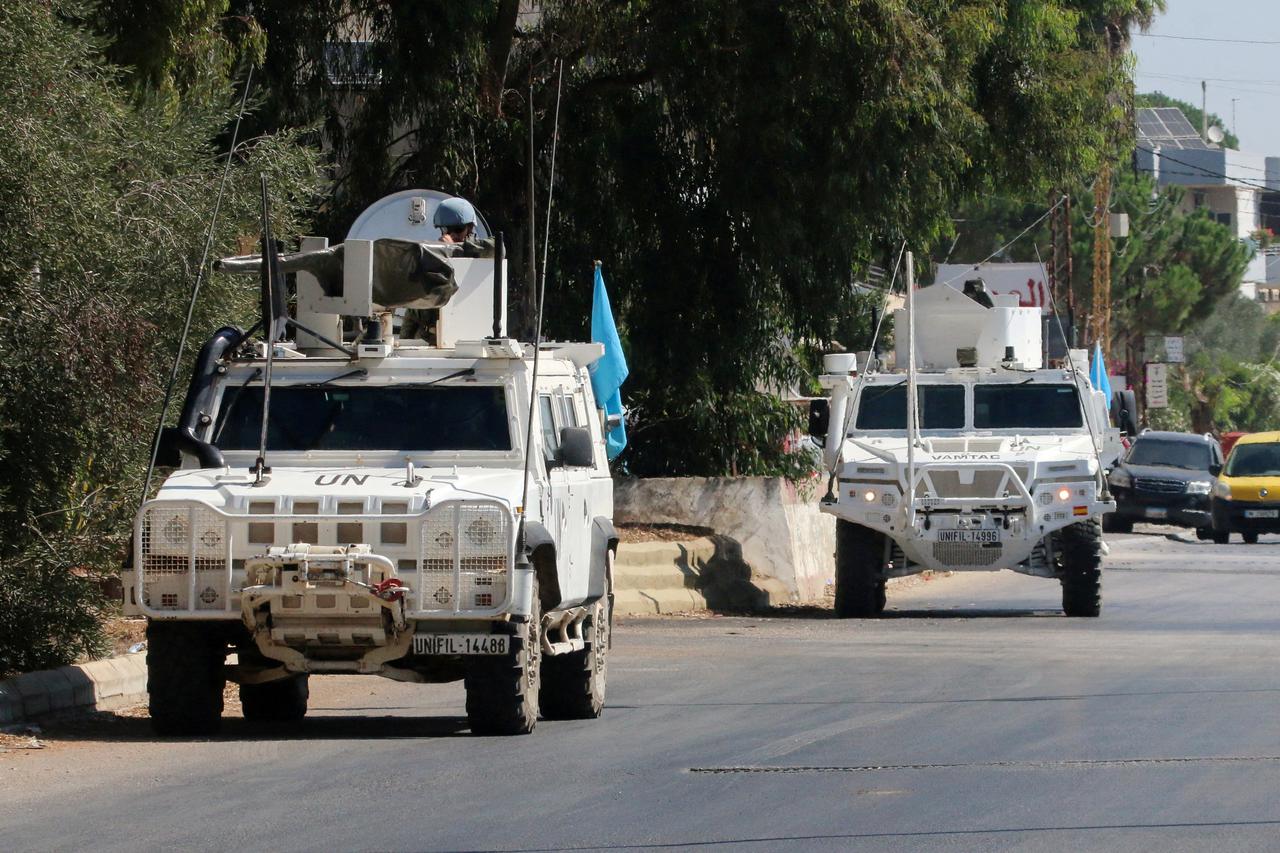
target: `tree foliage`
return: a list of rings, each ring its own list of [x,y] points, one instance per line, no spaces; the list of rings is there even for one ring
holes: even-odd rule
[[[231,92],[222,90],[215,101],[187,100],[179,110],[156,102],[137,103],[120,83],[118,70],[102,61],[96,42],[73,20],[74,7],[37,0],[13,0],[0,6],[0,229],[0,364],[0,466],[0,557],[5,585],[27,583],[5,600],[4,607],[28,608],[43,595],[66,596],[75,584],[49,581],[53,573],[79,567],[97,571],[120,564],[163,390],[225,160],[213,144],[230,121]],[[266,173],[274,186],[279,233],[297,233],[319,179],[316,156],[288,134],[256,138],[236,152],[214,251],[233,252],[237,236],[252,232],[257,202],[257,174]],[[253,287],[212,279],[195,316],[194,335],[207,334],[213,326],[251,317]],[[83,651],[91,638],[55,644],[65,657]]]
[[[585,334],[592,260],[603,259],[634,369],[626,393],[637,420],[625,464],[639,474],[769,473],[794,469],[782,438],[798,424],[795,411],[769,390],[794,384],[803,370],[787,341],[829,341],[859,304],[850,285],[873,262],[884,266],[905,239],[922,255],[950,233],[949,214],[961,200],[994,187],[1047,190],[1091,172],[1124,105],[1109,95],[1127,85],[1127,70],[1110,54],[1114,42],[1160,7],[1151,0],[974,0],[942,4],[917,0],[871,0],[782,5],[761,1],[689,5],[553,0],[524,11],[517,0],[480,4],[425,0],[407,5],[358,0],[276,0],[251,7],[266,36],[264,129],[319,125],[335,158],[337,182],[326,220],[330,237],[340,237],[355,212],[384,193],[409,186],[434,186],[471,197],[509,240],[520,325],[527,331],[531,317],[527,176],[531,156],[537,171],[536,228],[543,227],[559,60],[564,62],[563,105],[549,275],[547,331],[560,338]],[[229,0],[223,17],[249,15],[248,0]],[[163,7],[205,10],[216,4],[164,0]],[[141,43],[154,36],[142,30],[112,29]],[[534,151],[528,149],[530,100],[534,111]]]

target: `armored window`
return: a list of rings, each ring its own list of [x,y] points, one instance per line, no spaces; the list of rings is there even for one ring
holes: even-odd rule
[[[555,461],[559,447],[559,438],[554,418],[552,397],[548,394],[539,396],[539,406],[540,428],[542,437],[544,458],[549,462]]]
[[[559,398],[561,403],[562,425],[566,427],[578,427],[580,424],[574,398],[571,393],[562,393]]]
[[[272,385],[267,449],[283,451],[505,451],[513,449],[504,388],[497,386],[333,386],[317,387]],[[251,386],[223,399],[214,431],[216,445],[223,450],[257,450],[259,440],[263,401],[262,386]]]
[[[1059,384],[977,384],[974,389],[974,428],[979,429],[1006,430],[1027,429],[1071,429],[1083,426],[1083,414],[1075,386]]]
[[[859,399],[856,426],[857,430],[905,430],[907,426],[906,399],[906,384],[904,382],[891,386],[867,386],[862,392]],[[920,429],[926,430],[962,429],[965,425],[965,389],[963,385],[926,385],[916,386],[919,405]]]

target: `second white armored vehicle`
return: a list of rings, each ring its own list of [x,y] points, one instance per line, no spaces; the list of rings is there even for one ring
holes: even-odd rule
[[[179,465],[137,515],[127,610],[148,617],[149,688],[153,726],[162,733],[208,733],[220,725],[225,681],[237,681],[246,718],[292,721],[305,715],[311,674],[366,674],[413,682],[465,681],[469,725],[475,733],[513,734],[531,731],[537,719],[599,716],[605,697],[611,618],[611,566],[617,542],[601,412],[593,397],[587,366],[603,353],[599,343],[524,345],[505,335],[505,277],[500,242],[496,257],[457,257],[436,241],[430,222],[442,193],[410,191],[386,198],[360,216],[327,275],[297,272],[296,337],[270,344],[225,327],[203,345],[178,426],[160,443],[168,464]],[[421,315],[418,338],[392,335],[392,309],[374,298],[402,286],[399,304],[423,312],[405,295],[416,287],[436,313]],[[306,239],[303,252],[327,252],[325,240]],[[413,260],[404,276],[389,267],[406,258]],[[444,302],[424,282],[443,282]]]
[[[1104,467],[1120,451],[1119,432],[1110,427],[1106,396],[1089,384],[1086,353],[1074,350],[1064,367],[1043,365],[1040,309],[1018,307],[1016,297],[989,296],[976,285],[969,294],[944,283],[916,291],[895,318],[897,335],[896,370],[856,364],[855,355],[828,356],[822,384],[831,392],[824,455],[834,486],[822,509],[837,517],[836,613],[841,617],[866,617],[885,608],[887,579],[926,571],[985,571],[1005,569],[1061,582],[1063,611],[1069,616],[1098,616],[1101,602],[1102,515],[1116,508],[1106,489]]]

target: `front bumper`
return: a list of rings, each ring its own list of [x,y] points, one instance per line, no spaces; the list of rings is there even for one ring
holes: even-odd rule
[[[1175,525],[1192,528],[1208,527],[1211,523],[1210,495],[1206,494],[1188,494],[1148,493],[1125,487],[1112,487],[1117,504],[1116,515],[1128,521]]]
[[[1238,501],[1216,497],[1212,498],[1212,528],[1220,532],[1237,532],[1280,533],[1280,502],[1262,502]],[[1275,513],[1275,517],[1251,518],[1246,515],[1259,512],[1266,513]]]

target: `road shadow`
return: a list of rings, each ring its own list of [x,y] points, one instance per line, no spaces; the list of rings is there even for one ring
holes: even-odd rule
[[[274,723],[251,721],[238,717],[224,717],[220,731],[216,735],[184,737],[159,736],[151,730],[149,717],[107,713],[97,713],[42,723],[43,737],[56,741],[147,743],[198,742],[264,742],[324,740],[409,740],[470,737],[466,718],[459,716],[422,717],[337,715],[308,717],[298,722]]]
[[[1049,608],[992,608],[986,607],[931,609],[888,609],[878,615],[845,620],[839,620],[832,608],[819,605],[788,605],[759,611],[719,612],[717,615],[807,621],[837,620],[849,622],[903,619],[960,619],[993,618],[1065,618],[1061,610]]]
[[[932,609],[887,610],[875,618],[888,620],[897,619],[965,619],[988,618],[1066,618],[1060,609],[1032,608],[976,608],[936,610]]]

